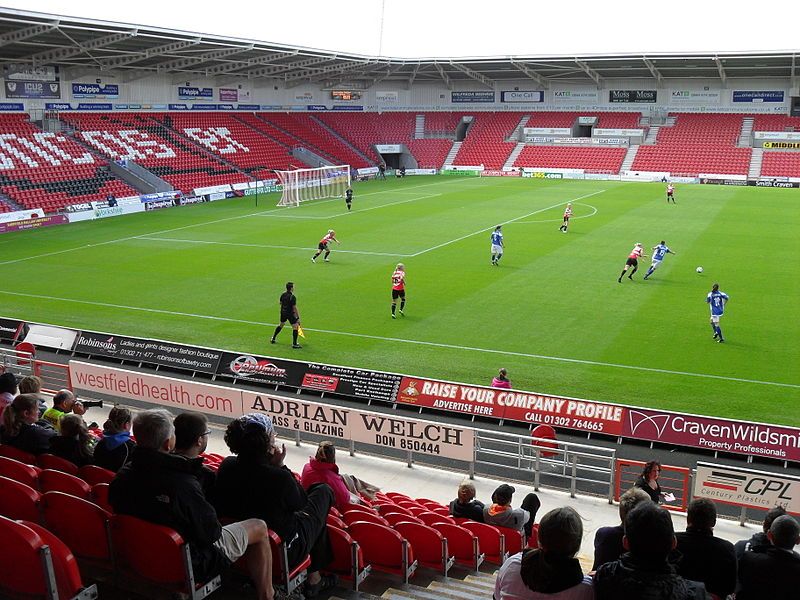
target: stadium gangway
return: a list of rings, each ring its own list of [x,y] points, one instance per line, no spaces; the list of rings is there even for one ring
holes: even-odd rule
[[[510,469],[519,475],[520,480],[529,480],[532,473],[534,488],[538,492],[542,483],[542,476],[565,483],[557,489],[569,489],[570,496],[575,498],[579,484],[586,484],[587,489],[583,493],[606,496],[609,503],[613,503],[615,486],[616,449],[604,447],[493,431],[475,429],[475,465],[482,465],[491,469]]]

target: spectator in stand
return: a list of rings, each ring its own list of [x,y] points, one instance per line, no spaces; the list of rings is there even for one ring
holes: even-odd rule
[[[500,368],[497,376],[494,377],[490,387],[497,388],[511,389],[511,383],[507,376],[507,370],[504,368]]]
[[[686,580],[676,573],[674,566],[667,561],[676,544],[671,516],[668,511],[651,502],[641,502],[626,515],[623,544],[627,552],[617,560],[600,566],[594,576],[595,597],[600,600],[709,600],[703,584]]]
[[[4,411],[13,401],[18,391],[16,378],[13,373],[7,372],[3,372],[0,376],[0,417],[2,417]]]
[[[36,376],[29,375],[21,378],[18,384],[20,394],[35,394],[39,399],[39,417],[41,418],[47,409],[46,398],[41,394],[42,384],[42,380]]]
[[[716,523],[717,512],[714,502],[705,498],[697,498],[689,504],[687,512],[687,530],[676,534],[677,544],[676,548],[680,555],[677,565],[677,573],[686,579],[704,583],[708,593],[724,598],[733,593],[736,586],[736,573],[737,563],[733,544],[726,540],[713,536],[713,530]]]
[[[772,522],[777,518],[786,514],[786,510],[780,506],[776,506],[768,511],[763,521],[762,532],[757,532],[749,540],[740,540],[734,544],[734,548],[737,560],[740,560],[743,554],[750,551],[763,551],[770,547],[771,545],[768,535]]]
[[[28,453],[36,455],[46,453],[50,450],[50,439],[58,433],[44,422],[38,422],[38,397],[28,394],[23,394],[16,397],[3,413],[0,428],[0,443],[6,444]]]
[[[136,445],[131,438],[132,414],[129,409],[115,405],[109,413],[107,420],[104,424],[103,437],[97,444],[94,451],[94,464],[98,466],[114,472],[119,471],[128,461]]]
[[[530,537],[536,514],[541,504],[537,495],[533,493],[526,495],[519,509],[512,509],[511,504],[512,497],[515,492],[515,488],[507,484],[501,484],[492,495],[492,504],[484,508],[483,521],[488,524],[516,529],[524,532],[526,536]]]
[[[773,521],[767,534],[771,543],[769,547],[744,553],[738,565],[738,585],[735,600],[796,600],[800,591],[800,555],[792,549],[800,543],[800,525],[794,517],[787,514],[778,517]]]
[[[184,412],[175,417],[174,421],[175,435],[176,439],[174,453],[199,464],[197,471],[199,481],[204,494],[209,501],[213,502],[214,492],[216,481],[216,473],[205,465],[200,455],[206,451],[208,442],[208,437],[211,433],[207,418],[204,414],[192,412]]]
[[[465,518],[480,522],[484,522],[484,513],[485,505],[480,501],[475,499],[476,493],[475,487],[469,479],[465,479],[459,485],[456,499],[452,500],[449,506],[449,514],[454,517],[459,518]]]
[[[651,461],[646,463],[641,474],[636,481],[634,485],[648,493],[653,502],[660,503],[662,499],[669,501],[675,500],[673,495],[663,493],[658,480],[661,470],[661,464],[656,461]]]
[[[634,487],[627,491],[620,497],[619,504],[620,525],[609,527],[602,527],[597,530],[594,542],[594,561],[592,569],[594,572],[601,565],[618,559],[625,551],[623,544],[625,518],[630,511],[640,503],[650,501],[650,497],[644,490]]]
[[[110,484],[109,500],[116,513],[129,515],[176,530],[190,546],[192,565],[198,581],[204,581],[226,570],[234,562],[243,556],[260,600],[271,600],[275,598],[272,582],[272,559],[267,527],[263,521],[252,519],[221,527],[213,506],[204,498],[197,476],[199,464],[172,453],[175,443],[175,434],[172,415],[163,408],[139,412],[133,421],[133,431],[138,443],[129,461]]]
[[[581,517],[570,506],[549,511],[542,519],[539,528],[539,549],[527,549],[508,558],[501,567],[497,577],[493,600],[594,600],[591,576],[584,576],[580,563],[575,556],[580,549],[583,532]]]
[[[80,415],[68,414],[61,419],[61,429],[59,434],[50,439],[50,453],[65,459],[80,467],[93,463],[93,454],[96,441],[89,431],[86,424]]]
[[[50,424],[56,431],[60,431],[60,420],[64,415],[72,412],[78,415],[85,415],[85,410],[81,403],[77,401],[76,397],[70,390],[62,389],[53,396],[53,407],[46,410],[42,416],[43,420]]]
[[[334,493],[327,484],[315,484],[306,492],[284,462],[287,447],[276,445],[274,428],[270,417],[261,413],[250,413],[230,422],[225,433],[225,441],[233,454],[221,463],[217,476],[216,502],[219,513],[228,518],[261,518],[287,543],[289,563],[294,567],[310,554],[311,563],[304,593],[306,598],[313,598],[336,584],[336,576],[319,574],[334,558],[326,526],[327,515],[334,502]]]
[[[339,469],[335,459],[335,445],[329,441],[324,441],[319,444],[315,457],[310,457],[302,472],[301,481],[303,487],[307,492],[314,484],[325,483],[330,487],[334,494],[336,507],[341,511],[349,504],[361,504],[360,496],[351,493],[342,477],[339,473]]]

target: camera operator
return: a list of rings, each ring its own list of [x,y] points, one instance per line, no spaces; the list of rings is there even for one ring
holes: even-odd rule
[[[53,398],[53,406],[44,412],[42,419],[60,433],[60,422],[62,417],[66,414],[73,413],[77,415],[85,415],[86,409],[82,403],[77,400],[74,394],[70,390],[62,389],[55,394]]]

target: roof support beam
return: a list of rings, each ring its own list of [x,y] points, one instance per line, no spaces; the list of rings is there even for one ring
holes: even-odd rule
[[[415,79],[420,68],[420,63],[417,63],[414,67],[414,68],[409,77],[407,83],[407,89],[411,89],[411,85],[412,86]]]
[[[659,71],[656,68],[653,62],[648,59],[647,57],[643,57],[643,61],[659,85],[663,84],[663,77]]]
[[[3,46],[35,37],[42,34],[47,33],[58,27],[58,21],[56,21],[51,24],[45,25],[37,25],[0,35],[0,46]]]
[[[589,65],[577,58],[576,57],[575,62],[598,86],[601,84],[602,78],[597,72],[592,69]]]
[[[490,89],[494,90],[494,80],[491,79],[459,63],[452,61],[450,61],[449,65],[462,72],[472,79],[476,80],[486,86]]]
[[[228,73],[242,69],[271,63],[272,61],[290,56],[298,55],[298,50],[291,52],[278,52],[269,54],[256,58],[243,61],[239,61],[217,65],[206,69],[206,76],[213,76]]]
[[[723,84],[726,84],[727,76],[722,62],[716,55],[713,59],[717,67],[720,78]]]
[[[138,35],[138,30],[135,29],[127,31],[113,34],[85,41],[70,47],[62,47],[37,53],[29,57],[32,61],[34,66],[39,66],[47,63],[60,61],[80,54],[125,40]]]
[[[287,82],[299,79],[305,79],[307,78],[311,80],[320,78],[325,78],[332,75],[334,76],[360,68],[365,68],[372,63],[361,61],[353,61],[348,63],[344,63],[340,65],[333,65],[325,67],[308,69],[304,72],[293,74],[287,74],[284,79]]]
[[[200,43],[203,39],[198,37],[190,40],[179,41],[151,48],[139,53],[99,60],[101,70],[111,69],[127,65],[164,54],[168,54],[194,46]]]
[[[518,69],[523,73],[529,78],[545,89],[549,88],[549,81],[531,69],[524,63],[516,61],[513,59],[511,59],[511,64]]]
[[[253,45],[240,47],[221,49],[194,56],[159,63],[154,66],[158,72],[166,72],[174,70],[182,69],[206,62],[223,58],[240,53],[248,51],[253,49]]]
[[[449,77],[441,65],[435,61],[434,66],[445,83],[447,88],[452,90],[453,86],[451,81]]]
[[[336,55],[324,57],[314,57],[290,63],[275,65],[253,70],[247,71],[248,78],[261,77],[271,77],[278,74],[298,68],[307,67],[336,60]]]

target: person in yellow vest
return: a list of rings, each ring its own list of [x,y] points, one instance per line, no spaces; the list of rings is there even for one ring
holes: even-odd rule
[[[71,391],[66,389],[62,389],[55,394],[53,398],[53,406],[45,411],[41,419],[51,425],[54,429],[60,433],[60,422],[62,417],[66,414],[73,413],[79,415],[85,414],[86,410]]]

